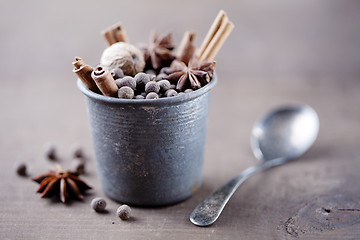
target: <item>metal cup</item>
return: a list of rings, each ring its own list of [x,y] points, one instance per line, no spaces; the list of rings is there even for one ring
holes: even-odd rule
[[[79,79],[77,85],[85,96],[92,139],[99,178],[104,192],[111,198],[117,201],[133,205],[146,206],[159,206],[177,203],[191,196],[199,187],[201,183],[204,152],[207,128],[210,90],[216,85],[217,78],[215,74],[213,79],[205,86],[195,91],[174,97],[155,99],[121,99],[103,96],[87,89]]]

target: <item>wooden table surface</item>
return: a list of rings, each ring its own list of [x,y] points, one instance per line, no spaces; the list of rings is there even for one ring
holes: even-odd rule
[[[7,239],[360,239],[360,84],[360,1],[281,1],[179,1],[171,3],[167,1],[124,1],[3,1],[0,10],[0,61],[1,65],[0,110],[0,191],[0,239]],[[133,208],[133,218],[129,221],[122,221],[114,215],[119,204],[105,197],[98,182],[84,100],[76,85],[71,63],[75,55],[82,56],[88,63],[96,64],[106,44],[99,31],[119,21],[123,22],[132,43],[147,42],[151,29],[162,33],[173,32],[177,45],[185,30],[196,30],[198,34],[196,44],[200,43],[220,8],[224,9],[236,27],[216,58],[219,81],[211,96],[208,136],[204,161],[203,186],[189,199],[176,205],[160,208]],[[191,211],[200,201],[235,174],[257,162],[250,149],[249,137],[252,125],[257,118],[276,106],[299,102],[310,104],[318,113],[321,127],[317,141],[304,156],[288,164],[253,176],[240,187],[228,204],[217,222],[212,227],[202,228],[192,225],[188,219]],[[40,195],[35,193],[38,185],[27,178],[15,175],[15,164],[22,161],[27,163],[30,176],[34,176],[53,167],[53,163],[45,159],[41,147],[46,141],[56,145],[60,158],[59,163],[66,168],[70,166],[72,145],[77,143],[83,146],[88,157],[87,172],[83,177],[93,188],[82,202],[74,201],[66,205],[49,199],[40,199]],[[108,214],[98,214],[91,210],[89,202],[96,196],[104,197],[108,202]]]

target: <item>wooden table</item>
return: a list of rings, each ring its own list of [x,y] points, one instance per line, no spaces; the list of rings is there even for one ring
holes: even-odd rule
[[[0,130],[0,155],[2,163],[0,175],[0,239],[278,239],[360,239],[360,233],[360,108],[360,28],[359,1],[273,1],[269,2],[249,1],[228,1],[216,3],[185,1],[170,3],[162,1],[134,3],[130,1],[112,2],[63,1],[55,2],[6,2],[0,10],[1,47]],[[201,41],[220,8],[225,9],[236,28],[216,59],[219,83],[212,93],[202,187],[189,199],[176,205],[160,208],[133,208],[133,218],[129,221],[122,221],[114,215],[119,204],[107,198],[100,189],[94,162],[84,98],[76,86],[71,64],[74,56],[79,55],[92,64],[96,64],[105,45],[99,31],[122,19],[132,43],[146,42],[151,28],[163,32],[172,31],[178,45],[184,30],[198,30],[197,45]],[[286,165],[253,176],[241,186],[227,205],[218,221],[212,227],[200,228],[192,225],[188,219],[190,212],[200,201],[235,174],[256,163],[249,144],[249,136],[253,122],[273,107],[296,102],[308,103],[318,112],[321,126],[319,136],[312,148],[301,158]],[[42,199],[35,192],[38,186],[27,178],[15,174],[15,162],[26,161],[30,177],[46,171],[54,165],[43,156],[42,146],[46,141],[56,145],[60,158],[59,162],[65,169],[71,165],[71,145],[78,143],[84,146],[88,159],[87,174],[82,177],[94,188],[82,202],[73,201],[66,205],[50,199]],[[91,210],[89,202],[96,196],[104,197],[108,203],[108,214],[98,214]]]

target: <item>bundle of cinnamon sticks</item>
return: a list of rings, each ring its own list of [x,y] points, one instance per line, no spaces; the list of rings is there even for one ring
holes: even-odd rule
[[[114,97],[118,97],[119,86],[115,81],[115,76],[114,69],[119,69],[123,72],[122,75],[128,75],[135,76],[139,72],[145,71],[148,74],[155,74],[155,77],[151,77],[151,80],[169,80],[170,86],[175,85],[174,89],[179,93],[183,90],[183,86],[190,86],[195,90],[205,84],[211,78],[215,65],[214,59],[234,28],[234,24],[229,19],[225,12],[221,10],[216,17],[199,48],[194,47],[194,43],[197,33],[193,31],[186,31],[176,53],[172,54],[173,47],[171,35],[161,38],[156,35],[152,43],[154,45],[148,48],[142,55],[136,48],[130,44],[125,29],[121,23],[116,24],[101,32],[110,47],[107,48],[117,49],[117,52],[112,52],[108,49],[105,51],[111,52],[104,56],[105,50],[101,60],[102,65],[94,69],[83,61],[80,57],[75,57],[73,73],[74,72],[88,89],[97,93],[101,93],[106,96]],[[190,78],[192,71],[202,71],[201,75],[198,80],[193,83],[189,80],[191,85],[182,83],[180,89],[178,82],[171,82],[171,78],[166,77],[175,73],[183,78],[186,77]],[[174,59],[183,65],[171,63]],[[135,93],[143,94],[138,89],[134,89]],[[198,67],[206,65],[211,70]],[[165,93],[158,92],[159,96]],[[201,79],[204,74],[206,74],[205,78]],[[158,77],[162,74],[162,78]],[[112,69],[112,74],[109,73]]]

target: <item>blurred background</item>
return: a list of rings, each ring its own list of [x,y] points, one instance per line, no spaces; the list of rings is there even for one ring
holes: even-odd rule
[[[234,76],[270,76],[304,74],[311,76],[328,75],[359,76],[360,50],[359,46],[360,38],[360,3],[355,0],[338,1],[334,0],[300,1],[292,0],[254,1],[250,0],[230,1],[159,1],[80,1],[2,1],[1,13],[1,61],[2,79],[20,78],[24,80],[29,78],[69,74],[68,82],[72,76],[69,70],[72,59],[77,54],[93,64],[97,63],[103,49],[106,45],[100,31],[119,21],[123,22],[132,43],[148,42],[150,31],[155,29],[161,33],[173,32],[176,43],[180,42],[183,33],[187,30],[196,30],[198,34],[196,42],[200,44],[218,11],[223,8],[237,27],[217,57],[219,71],[232,72]]]

